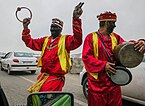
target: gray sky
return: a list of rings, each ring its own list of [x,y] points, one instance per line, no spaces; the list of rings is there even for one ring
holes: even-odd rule
[[[50,33],[49,28],[50,30],[51,19],[55,17],[59,18],[64,21],[64,27],[62,33],[63,34],[72,34],[72,13],[74,8],[80,1],[81,0],[0,0],[1,1],[0,6],[0,21],[1,25],[0,32],[0,51],[8,52],[9,51],[33,51],[28,48],[25,45],[21,39],[22,25],[23,24],[16,20],[15,13],[17,7],[25,6],[31,9],[33,15],[30,26],[29,26],[31,30],[31,34],[33,38],[41,37],[47,35],[51,34]],[[145,38],[145,12],[143,12],[145,9],[145,0],[85,0],[81,1],[85,3],[83,7],[83,15],[81,16],[82,20],[83,35],[83,39],[85,38],[87,34],[98,30],[98,21],[96,17],[96,15],[100,14],[102,12],[107,11],[111,11],[116,13],[118,17],[116,25],[115,32],[121,35],[124,39],[128,40],[132,39],[136,40],[140,38]],[[74,53],[80,53],[82,48],[82,46],[77,49],[77,50],[71,52]],[[27,14],[27,11],[23,11],[26,12]],[[28,15],[25,16],[28,17]]]

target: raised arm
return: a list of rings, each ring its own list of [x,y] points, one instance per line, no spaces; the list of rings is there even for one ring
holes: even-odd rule
[[[73,50],[79,47],[82,43],[82,25],[80,17],[81,16],[83,12],[82,7],[84,3],[82,2],[81,2],[76,6],[75,7],[75,8],[73,12],[73,24],[72,22],[73,26],[73,35],[71,35],[67,36],[66,41],[66,49],[69,50]]]
[[[33,50],[41,51],[42,47],[45,37],[36,39],[31,38],[30,32],[30,28],[29,30],[28,26],[30,23],[30,19],[29,18],[25,18],[23,21],[23,28],[22,35],[22,39],[27,47],[31,48]]]

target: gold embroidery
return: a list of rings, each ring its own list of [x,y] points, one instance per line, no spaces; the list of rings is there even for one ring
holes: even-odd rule
[[[54,47],[51,43],[49,47],[47,45],[47,48],[49,51],[54,48],[58,46],[58,44],[54,45]]]
[[[23,34],[23,36],[29,36],[31,34]]]
[[[73,24],[74,27],[80,27],[80,25],[78,24]]]

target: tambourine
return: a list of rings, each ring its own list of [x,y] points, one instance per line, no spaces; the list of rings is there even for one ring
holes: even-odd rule
[[[126,85],[130,83],[132,79],[132,75],[130,71],[126,68],[123,66],[116,66],[115,69],[116,69],[116,73],[115,74],[111,74],[110,77],[111,80],[114,84],[122,86]]]
[[[18,21],[23,22],[23,21],[19,19],[18,14],[19,11],[21,11],[21,9],[27,9],[29,11],[30,15],[29,19],[31,20],[32,18],[32,13],[30,9],[26,7],[18,7],[15,14]]]

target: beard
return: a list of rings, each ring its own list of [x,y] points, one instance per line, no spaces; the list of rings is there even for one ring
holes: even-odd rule
[[[56,26],[51,26],[51,29],[50,30],[52,38],[54,39],[60,35],[62,30],[62,29]]]
[[[51,35],[53,39],[59,36],[60,35],[60,31],[51,31]]]
[[[114,28],[116,27],[115,22],[108,22],[107,25],[107,31],[109,34],[113,32]]]
[[[113,32],[114,28],[115,27],[109,27],[108,26],[107,31],[109,34]]]
[[[63,29],[58,26],[53,24],[52,23],[50,30],[52,38],[54,39],[60,35],[62,30]]]

